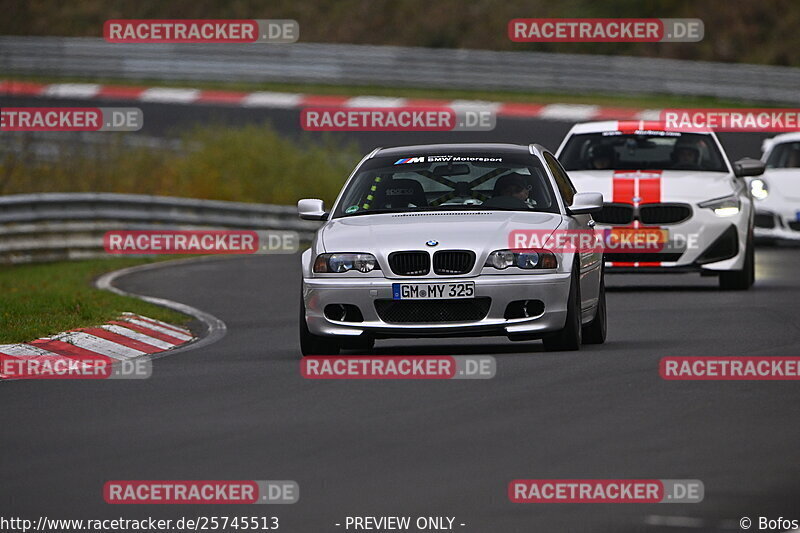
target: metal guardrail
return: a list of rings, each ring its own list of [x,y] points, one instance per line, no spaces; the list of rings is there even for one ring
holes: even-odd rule
[[[414,48],[410,47],[299,43],[280,45],[246,44],[242,45],[196,44],[113,44],[97,38],[25,37],[0,36],[0,73],[90,78],[275,82],[292,82],[470,89],[535,90],[575,93],[667,94],[689,96],[707,96],[788,104],[800,103],[800,68],[615,56],[449,49]]]
[[[224,229],[272,230],[290,230],[298,232],[302,240],[309,241],[319,226],[317,222],[299,220],[295,206],[287,206],[127,194],[101,193],[42,193],[0,196],[0,263],[22,263],[90,258],[108,256],[103,250],[103,235],[110,230]]]

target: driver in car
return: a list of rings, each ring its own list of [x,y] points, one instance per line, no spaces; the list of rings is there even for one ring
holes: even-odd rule
[[[606,143],[592,146],[589,150],[589,159],[591,164],[591,168],[601,170],[612,169],[614,162],[615,156],[614,148]]]
[[[677,169],[685,169],[689,170],[698,168],[701,154],[699,147],[692,143],[677,143],[673,150],[671,157],[673,163],[673,167]]]
[[[500,177],[495,184],[493,196],[482,204],[488,207],[492,207],[512,209],[528,209],[531,207],[528,201],[530,192],[530,185],[524,176],[516,173],[511,173]]]

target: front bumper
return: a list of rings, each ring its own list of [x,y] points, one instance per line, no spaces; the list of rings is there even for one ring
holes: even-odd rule
[[[640,253],[634,254],[622,253],[610,254],[606,251],[606,267],[609,272],[705,272],[709,273],[743,269],[749,229],[749,216],[745,210],[732,217],[719,217],[706,209],[695,209],[693,216],[682,223],[659,226],[642,226],[642,228],[661,228],[669,231],[670,241],[664,251],[670,253]]]
[[[365,334],[381,338],[400,337],[435,337],[485,335],[504,335],[512,337],[534,337],[563,328],[566,321],[567,303],[570,285],[570,273],[559,273],[512,275],[481,275],[477,277],[393,279],[380,278],[346,279],[327,277],[303,278],[303,294],[306,310],[306,320],[310,332],[315,335],[355,337]],[[475,298],[490,298],[491,302],[485,317],[478,320],[454,322],[388,322],[380,317],[375,304],[376,300],[392,300],[392,283],[446,283],[472,281],[475,285]],[[532,318],[504,319],[508,303],[519,300],[540,300],[544,305],[544,312]],[[325,307],[331,304],[346,304],[358,306],[364,319],[360,322],[348,322],[332,320],[325,316]]]
[[[782,212],[778,212],[766,210],[757,210],[755,215],[754,238],[762,240],[800,241],[800,221],[797,214],[798,209],[794,208],[790,208]]]

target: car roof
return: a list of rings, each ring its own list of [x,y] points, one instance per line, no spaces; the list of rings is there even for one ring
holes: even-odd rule
[[[415,145],[381,148],[374,153],[372,157],[395,156],[415,154],[424,155],[445,155],[449,153],[480,153],[503,154],[530,154],[530,149],[529,145],[524,145],[505,143],[457,143],[453,144],[435,144]]]
[[[570,131],[571,134],[598,133],[612,131],[628,131],[632,132],[637,130],[668,131],[664,122],[656,120],[655,121],[641,120],[623,120],[621,121],[614,120],[610,121],[600,121],[580,123],[574,125]],[[711,130],[692,130],[688,133],[711,134]],[[669,128],[669,131],[682,131],[684,130]]]
[[[789,133],[785,133],[777,135],[768,140],[773,144],[777,144],[787,142],[797,141],[800,140],[800,132],[791,132]]]
[[[764,156],[773,149],[776,145],[789,142],[800,141],[800,132],[790,132],[777,135],[775,137],[764,139],[762,142],[762,151]]]

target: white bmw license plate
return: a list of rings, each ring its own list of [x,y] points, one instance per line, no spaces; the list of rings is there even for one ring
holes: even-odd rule
[[[406,284],[396,283],[392,284],[393,294],[393,299],[398,300],[442,299],[474,298],[474,282],[468,282],[440,283],[424,283]]]

